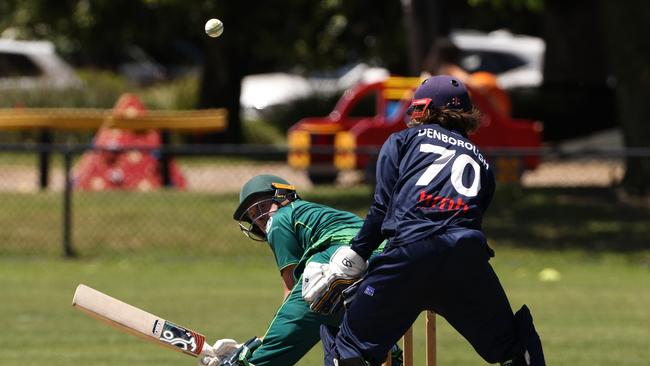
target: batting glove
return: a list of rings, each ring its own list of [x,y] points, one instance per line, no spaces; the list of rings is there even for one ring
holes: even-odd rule
[[[222,339],[215,342],[210,351],[204,354],[199,357],[198,364],[200,366],[219,366],[236,353],[241,344],[238,344],[235,340],[231,339]]]

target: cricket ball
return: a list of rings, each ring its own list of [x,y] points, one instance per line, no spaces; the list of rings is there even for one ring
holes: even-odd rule
[[[208,20],[205,24],[205,31],[208,36],[215,38],[220,36],[223,32],[224,27],[222,22],[218,19],[214,18]]]

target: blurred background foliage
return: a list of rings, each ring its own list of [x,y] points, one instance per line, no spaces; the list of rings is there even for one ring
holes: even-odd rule
[[[644,102],[650,97],[650,40],[646,35],[650,1],[630,0],[622,7],[609,0],[471,0],[459,1],[423,0],[393,1],[291,0],[280,3],[264,0],[255,3],[200,0],[64,0],[55,2],[44,0],[5,0],[0,3],[0,30],[2,37],[51,40],[62,55],[77,68],[83,69],[82,76],[87,85],[83,92],[77,91],[50,93],[46,91],[28,97],[3,91],[3,105],[9,105],[17,99],[26,99],[31,106],[110,106],[113,96],[124,91],[137,91],[151,108],[169,109],[223,107],[230,111],[228,129],[223,133],[204,137],[203,142],[250,142],[250,128],[243,123],[239,111],[242,79],[247,75],[265,72],[282,71],[306,75],[333,75],[343,67],[362,62],[387,68],[392,74],[419,75],[425,57],[436,41],[454,29],[472,29],[487,31],[506,28],[515,33],[541,37],[545,42],[544,83],[539,89],[512,95],[515,116],[542,120],[545,124],[545,136],[550,143],[605,128],[621,127],[625,147],[650,148],[649,104]],[[335,102],[329,96],[298,99],[291,107],[277,111],[263,128],[274,132],[270,136],[283,136],[286,128],[302,117],[325,114]],[[650,161],[628,158],[624,185],[636,195],[650,192]],[[153,72],[151,78],[136,85],[104,73],[121,73],[146,66]],[[216,40],[205,37],[203,23],[210,17],[219,17],[225,24],[225,34]],[[57,101],[49,101],[48,95],[55,94]]]
[[[378,3],[370,1],[349,2],[333,0],[307,2],[296,0],[283,2],[281,6],[272,1],[259,1],[254,5],[234,2],[158,0],[129,0],[105,1],[70,0],[53,3],[45,0],[9,1],[0,4],[0,11],[7,15],[0,20],[0,28],[20,38],[33,39],[47,38],[55,42],[59,51],[74,63],[99,67],[116,67],[130,51],[129,47],[141,47],[163,64],[196,64],[203,61],[202,46],[207,40],[203,31],[203,23],[212,16],[223,19],[226,29],[234,30],[227,37],[236,40],[240,48],[250,56],[247,62],[252,73],[297,65],[307,68],[333,67],[363,58],[371,59],[377,57],[388,64],[399,64],[401,57],[393,48],[403,42],[399,29],[402,21],[400,3],[396,1]]]

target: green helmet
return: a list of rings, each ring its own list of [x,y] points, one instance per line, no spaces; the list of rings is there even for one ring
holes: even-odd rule
[[[240,228],[245,234],[253,239],[260,240],[265,240],[267,234],[255,224],[255,221],[262,219],[268,219],[270,212],[267,211],[270,207],[272,203],[282,204],[285,200],[292,201],[298,198],[294,186],[290,185],[287,181],[277,176],[265,174],[263,175],[257,175],[244,184],[240,192],[239,204],[232,217],[240,223]],[[249,217],[248,210],[254,207],[257,209],[258,216],[254,218]]]

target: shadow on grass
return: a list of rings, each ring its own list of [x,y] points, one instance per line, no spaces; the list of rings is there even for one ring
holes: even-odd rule
[[[650,210],[647,206],[622,203],[611,188],[524,188],[519,186],[500,184],[485,217],[483,227],[491,242],[497,242],[501,245],[539,249],[580,249],[594,251],[632,252],[642,250],[650,250]],[[370,189],[329,187],[306,192],[303,198],[353,212],[364,218],[371,201]]]
[[[608,188],[526,188],[505,185],[499,188],[484,220],[484,228],[489,239],[510,245],[529,247],[539,249],[585,249],[593,251],[616,251],[625,252],[650,249],[650,208],[642,205],[631,205],[620,202],[613,190]]]
[[[372,202],[372,192],[370,186],[341,187],[324,185],[303,193],[299,191],[300,197],[315,203],[323,204],[341,210],[352,212],[364,218]]]

